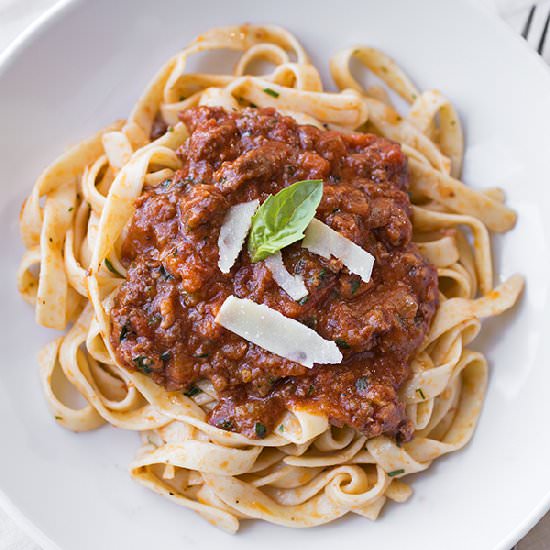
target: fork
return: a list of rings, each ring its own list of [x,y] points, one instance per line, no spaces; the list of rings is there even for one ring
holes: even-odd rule
[[[549,10],[544,23],[541,34],[538,41],[537,48],[536,48],[539,55],[543,55],[546,40],[550,24],[550,10]],[[528,40],[532,26],[533,21],[535,17],[537,10],[537,5],[533,4],[530,9],[521,34],[524,39]]]

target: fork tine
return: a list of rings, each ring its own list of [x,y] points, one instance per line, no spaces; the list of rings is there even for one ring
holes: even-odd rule
[[[536,9],[536,5],[532,5],[523,29],[521,35],[524,39],[527,39],[530,31],[531,26],[534,16]]]
[[[545,21],[541,37],[540,38],[537,50],[540,55],[543,55],[544,48],[547,35],[550,24],[550,10]]]

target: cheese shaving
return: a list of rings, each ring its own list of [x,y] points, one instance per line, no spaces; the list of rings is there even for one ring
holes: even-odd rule
[[[309,294],[304,282],[303,278],[299,275],[292,275],[286,268],[283,261],[281,252],[278,252],[267,257],[264,261],[269,270],[270,270],[275,281],[290,297],[297,301]]]
[[[342,354],[334,341],[325,340],[313,330],[293,319],[287,318],[279,312],[262,304],[258,304],[248,299],[243,299],[233,296],[229,296],[222,305],[216,318],[217,323],[236,334],[268,351],[309,368],[316,364],[331,364],[342,363]]]
[[[374,256],[364,250],[359,246],[322,222],[317,219],[313,219],[308,226],[305,233],[305,237],[302,242],[302,246],[308,250],[325,258],[329,259],[331,255],[342,261],[351,273],[360,276],[363,281],[369,283],[374,263]]]
[[[229,273],[241,250],[244,241],[250,229],[253,216],[259,205],[259,199],[254,200],[236,205],[230,208],[221,227],[218,241],[219,257],[218,265],[221,272],[225,274]]]

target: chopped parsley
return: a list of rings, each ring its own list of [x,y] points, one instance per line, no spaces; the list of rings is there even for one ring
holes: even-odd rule
[[[282,424],[280,425],[279,425],[278,429],[280,432],[284,432],[285,429],[283,424]]]
[[[165,279],[169,280],[174,278],[172,274],[166,270],[165,266],[162,263],[159,268],[159,270],[162,275]]]
[[[344,349],[350,349],[351,346],[344,340],[342,339],[336,339],[335,341],[339,348]]]
[[[426,400],[426,397],[422,389],[423,388],[417,388],[416,391],[423,400]]]
[[[105,258],[104,262],[109,271],[115,275],[119,277],[123,277],[116,269],[113,265],[108,258]]]
[[[163,317],[159,314],[161,313],[156,313],[150,317],[147,321],[148,326],[152,326],[156,324],[161,322],[162,318]]]
[[[272,96],[270,97],[278,98],[280,94],[276,91],[270,88],[264,88],[263,90],[265,94]]]
[[[351,294],[353,295],[356,293],[360,286],[360,281],[358,280],[353,280],[351,283]]]
[[[224,419],[220,421],[218,425],[219,428],[225,430],[231,430],[233,427],[232,421],[228,419]]]
[[[56,414],[55,419],[59,421],[63,420],[63,417],[59,416],[57,416]]]
[[[314,315],[303,320],[303,324],[312,329],[316,329],[315,328],[317,324],[317,319]]]
[[[74,207],[70,207],[69,209],[68,207],[68,212],[72,212],[74,209]]]
[[[363,376],[363,377],[358,378],[355,383],[356,388],[359,393],[363,392],[367,390],[369,385],[369,382],[367,377]]]
[[[150,374],[153,370],[152,368],[153,362],[151,359],[145,356],[138,356],[132,359],[132,360],[137,369],[141,372],[145,374]]]
[[[393,471],[387,473],[387,475],[390,477],[392,477],[406,473],[404,469],[398,469]]]
[[[312,383],[307,390],[307,395],[308,397],[312,395],[313,394],[315,390],[315,387]]]
[[[127,337],[131,329],[130,324],[131,323],[127,322],[122,326],[121,330],[119,340],[120,338],[120,342],[124,341]]]
[[[171,351],[169,350],[165,350],[167,351],[162,352],[160,356],[161,361],[162,361],[165,363],[169,361],[172,355]]]
[[[197,395],[201,393],[202,391],[199,387],[192,385],[188,390],[184,392],[184,395],[188,397],[192,397]]]
[[[266,429],[265,425],[260,422],[256,422],[255,425],[255,432],[257,437],[261,439],[265,438],[266,433]]]
[[[305,305],[307,302],[309,298],[309,296],[305,296],[298,300],[298,304],[301,305]]]
[[[205,352],[206,353],[202,353],[193,355],[194,358],[207,358],[209,355],[209,353]]]

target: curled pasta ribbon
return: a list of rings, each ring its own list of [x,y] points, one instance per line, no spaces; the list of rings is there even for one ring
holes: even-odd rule
[[[404,503],[413,491],[401,477],[424,470],[439,456],[462,448],[472,437],[485,393],[488,367],[484,356],[467,348],[480,332],[482,319],[502,313],[517,301],[525,282],[516,274],[495,288],[489,231],[507,231],[515,224],[515,213],[504,205],[504,194],[497,186],[475,191],[459,180],[463,155],[462,132],[457,113],[450,101],[436,90],[420,92],[401,68],[381,50],[364,46],[348,49],[332,57],[329,68],[340,92],[325,92],[319,73],[296,38],[280,27],[248,25],[215,29],[200,36],[161,68],[125,120],[117,123],[65,152],[39,177],[21,212],[21,231],[26,248],[18,272],[18,288],[24,299],[33,305],[40,325],[62,329],[73,323],[65,335],[46,346],[39,356],[40,374],[46,398],[58,423],[73,431],[92,430],[106,423],[140,432],[143,444],[129,470],[133,479],[175,503],[195,511],[211,523],[233,534],[242,519],[257,518],[284,526],[307,527],[324,524],[351,512],[375,520],[388,499]],[[326,416],[298,408],[286,411],[273,432],[263,439],[253,439],[208,424],[208,414],[220,399],[210,381],[199,380],[195,396],[167,391],[139,372],[131,372],[118,365],[111,343],[110,311],[117,291],[128,275],[120,253],[135,202],[145,186],[156,187],[182,167],[176,151],[189,136],[178,114],[200,104],[240,110],[246,107],[272,107],[302,123],[340,131],[368,130],[400,143],[409,163],[413,237],[421,253],[437,268],[441,303],[426,338],[411,363],[411,376],[398,391],[414,430],[412,441],[400,443],[385,435],[369,440],[352,428],[331,426]],[[240,52],[238,63],[221,74],[185,72],[191,55],[219,50]],[[350,71],[353,58],[382,80],[383,86],[363,87]],[[84,407],[72,407],[56,381],[60,377],[84,399]],[[393,91],[409,104],[408,114],[400,114],[391,101]],[[259,62],[271,64],[270,72],[259,77],[251,74]],[[151,140],[154,123],[170,126],[160,138]]]
[[[356,59],[377,76],[391,89],[400,95],[405,101],[412,102],[418,97],[419,92],[411,81],[394,60],[379,49],[363,46],[358,46],[341,51],[330,59],[330,68],[333,79],[340,89],[352,88],[364,95],[365,90],[352,75],[350,67],[352,59]]]
[[[437,90],[428,90],[417,97],[408,113],[407,118],[412,124],[438,144],[442,154],[450,159],[450,175],[455,178],[460,178],[462,166],[463,150],[463,138],[462,127],[458,115],[451,102],[447,99]],[[438,116],[439,118],[437,128],[435,123]]]

